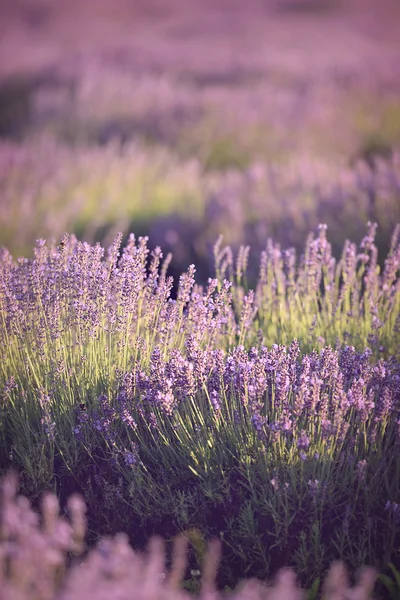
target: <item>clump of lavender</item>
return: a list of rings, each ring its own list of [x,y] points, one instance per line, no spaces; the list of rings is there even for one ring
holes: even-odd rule
[[[122,249],[120,235],[107,250],[64,235],[58,248],[38,240],[33,259],[13,259],[5,249],[0,260],[0,313],[1,469],[13,466],[24,474],[23,486],[33,496],[71,472],[89,492],[95,467],[105,515],[117,498],[139,523],[153,516],[173,515],[178,530],[200,521],[207,531],[206,509],[197,501],[231,507],[228,524],[221,516],[214,527],[226,530],[227,542],[238,548],[255,574],[265,575],[271,566],[262,548],[271,545],[276,562],[291,549],[300,573],[305,574],[314,561],[319,575],[336,551],[355,568],[358,558],[380,567],[392,559],[400,534],[391,526],[396,520],[400,486],[398,465],[400,396],[399,335],[399,230],[397,226],[382,275],[376,265],[375,226],[370,223],[359,254],[354,244],[346,243],[340,262],[334,262],[324,226],[310,237],[299,263],[270,241],[260,261],[260,277],[255,290],[245,288],[246,249],[242,250],[234,273],[229,251],[216,246],[217,277],[209,279],[207,287],[196,285],[193,265],[181,276],[176,300],[171,298],[171,283],[160,247],[150,253],[146,238],[131,237]],[[337,524],[338,537],[326,537],[325,521]],[[351,507],[343,528],[342,505]],[[117,524],[124,515],[112,511]],[[280,495],[270,481],[280,482]],[[367,551],[361,537],[368,532]],[[256,530],[264,532],[255,544]],[[314,544],[303,541],[308,534]]]

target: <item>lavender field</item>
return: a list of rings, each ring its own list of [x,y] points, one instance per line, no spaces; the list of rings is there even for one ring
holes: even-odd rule
[[[148,2],[50,3],[44,0],[4,2],[0,52],[0,469],[3,479],[0,524],[0,599],[93,597],[96,584],[104,597],[177,598],[184,590],[208,599],[225,590],[238,598],[300,599],[293,572],[306,598],[398,598],[400,593],[400,75],[399,8],[395,2],[283,0],[240,3]],[[284,566],[275,590],[240,588],[241,579],[271,580]],[[142,551],[153,537],[146,584],[131,548]],[[364,566],[360,587],[345,593]],[[102,579],[117,580],[107,592]],[[39,564],[34,557],[40,547],[45,558]],[[163,588],[157,577],[170,570]],[[43,528],[28,503],[43,516]],[[59,509],[73,524],[58,520]],[[128,586],[141,591],[129,596]]]

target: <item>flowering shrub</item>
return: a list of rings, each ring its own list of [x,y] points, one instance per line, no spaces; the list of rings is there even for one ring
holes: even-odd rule
[[[382,569],[397,557],[400,531],[398,454],[400,441],[399,284],[399,225],[396,229],[381,273],[374,239],[375,225],[371,223],[359,248],[347,241],[339,262],[333,258],[324,225],[309,240],[297,266],[293,251],[282,252],[270,241],[260,258],[260,276],[254,291],[245,285],[247,250],[243,247],[235,261],[230,247],[215,246],[216,278],[210,278],[205,289],[195,283],[195,265],[181,275],[175,300],[170,298],[172,283],[160,247],[150,253],[146,239],[131,236],[122,250],[120,234],[106,252],[99,244],[91,246],[65,234],[57,248],[38,240],[33,259],[14,259],[3,249],[0,266],[1,340],[1,469],[15,468],[20,474],[22,488],[34,501],[49,486],[65,499],[69,490],[81,490],[87,503],[90,529],[100,534],[123,529],[143,546],[151,530],[168,538],[192,526],[222,539],[227,555],[220,564],[223,581],[232,582],[239,571],[264,578],[284,564],[294,566],[306,585],[322,574],[334,558],[345,560],[353,570],[365,563]]]

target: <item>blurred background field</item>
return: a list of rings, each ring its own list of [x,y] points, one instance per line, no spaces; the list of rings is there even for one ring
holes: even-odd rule
[[[321,222],[327,223],[336,256],[347,238],[361,241],[367,220],[378,221],[377,245],[386,252],[393,226],[400,218],[400,76],[400,8],[396,1],[360,2],[353,0],[253,0],[249,2],[143,1],[51,2],[47,0],[2,1],[0,64],[0,243],[17,256],[30,254],[37,237],[59,239],[64,231],[75,232],[80,239],[110,243],[117,231],[150,235],[150,244],[173,252],[172,268],[178,273],[195,261],[200,279],[211,273],[212,247],[220,233],[234,248],[250,243],[256,262],[270,235],[285,247],[303,248],[307,233]]]

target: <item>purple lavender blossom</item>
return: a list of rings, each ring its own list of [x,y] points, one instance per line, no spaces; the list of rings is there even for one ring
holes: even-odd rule
[[[366,473],[367,469],[367,461],[364,459],[360,461],[359,460],[356,466],[356,476],[359,482],[361,483],[365,482]]]
[[[93,410],[89,420],[90,426],[103,435],[108,442],[114,443],[116,440],[115,424],[117,415],[114,409],[110,404],[107,396],[103,394],[98,397],[98,410]]]
[[[297,444],[297,448],[301,449],[299,450],[305,450],[309,448],[310,442],[309,438],[306,434],[304,430],[302,430],[298,438]]]
[[[251,421],[256,431],[259,433],[263,430],[263,427],[266,421],[266,419],[259,414],[255,412],[251,415]]]
[[[392,502],[388,500],[385,505],[385,511],[386,511],[392,516],[394,523],[399,523],[400,521],[400,506],[398,503]]]
[[[221,409],[220,402],[220,398],[218,393],[216,390],[212,390],[210,394],[210,401],[213,407],[214,411],[218,413]]]
[[[49,441],[52,442],[55,440],[56,430],[55,431],[56,424],[53,419],[50,404],[51,404],[51,400],[44,389],[40,389],[39,402],[42,412],[42,416],[40,421],[44,432]]]
[[[320,483],[316,478],[314,481],[310,480],[308,482],[308,486],[312,497],[314,500],[317,496],[318,492],[320,488]]]

